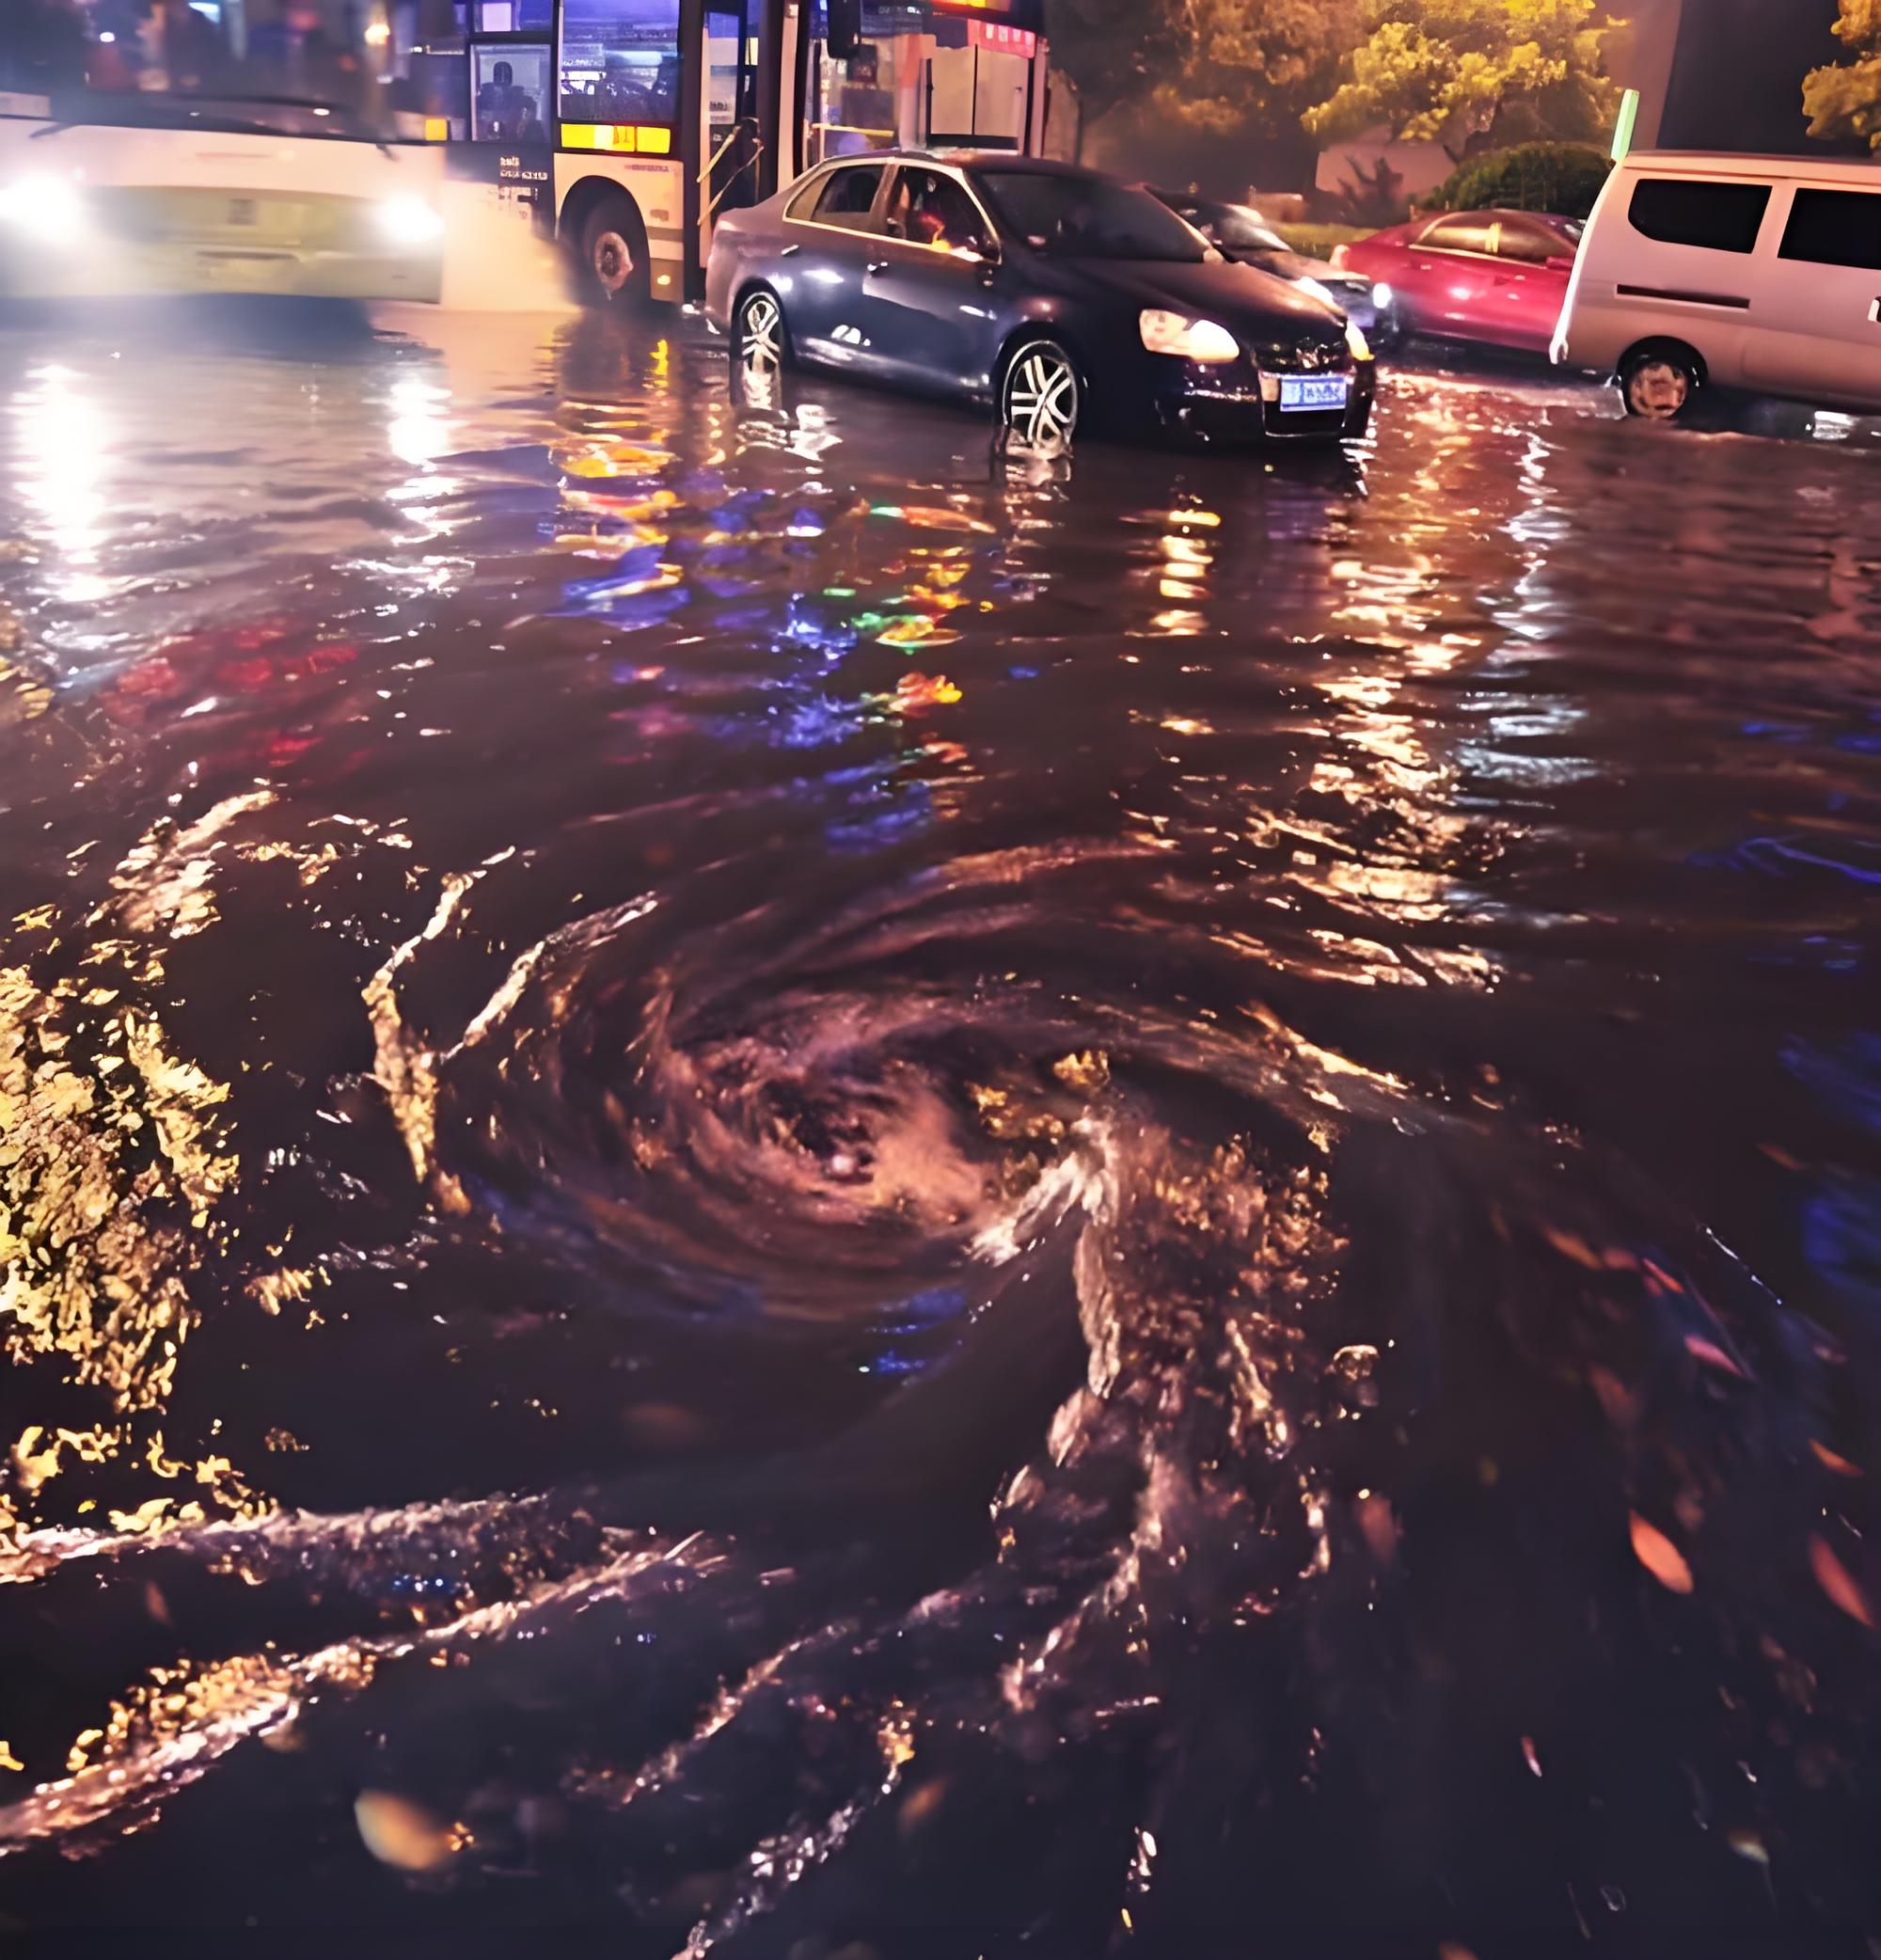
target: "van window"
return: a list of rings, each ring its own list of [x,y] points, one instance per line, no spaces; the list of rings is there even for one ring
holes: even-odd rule
[[[1753,248],[1771,193],[1771,184],[1688,179],[1640,178],[1633,191],[1627,215],[1634,229],[1653,240],[1719,251],[1748,254]]]
[[[1779,250],[1780,258],[1832,265],[1881,271],[1881,192],[1797,188]]]

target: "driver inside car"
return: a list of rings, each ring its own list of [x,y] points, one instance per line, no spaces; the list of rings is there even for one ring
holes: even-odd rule
[[[961,191],[948,180],[926,173],[902,172],[891,213],[890,230],[902,238],[938,249],[955,251],[974,249],[979,244],[979,229]]]

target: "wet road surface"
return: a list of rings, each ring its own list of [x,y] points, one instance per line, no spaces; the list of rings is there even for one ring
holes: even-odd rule
[[[0,328],[0,1230],[7,1465],[0,1555],[0,1899],[16,1930],[147,1929],[145,1951],[540,1951],[753,1955],[1859,1953],[1878,1936],[1873,1470],[1881,1272],[1881,453],[1862,430],[1760,416],[1703,435],[1626,426],[1603,393],[1523,371],[1422,367],[1388,377],[1372,442],[1351,456],[1239,457],[1092,447],[1068,463],[1001,456],[972,418],[818,383],[744,407],[697,325],[259,317]]]

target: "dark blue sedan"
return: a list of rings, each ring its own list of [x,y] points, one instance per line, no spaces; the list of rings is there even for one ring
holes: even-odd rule
[[[899,387],[993,405],[1002,423],[1030,446],[1061,449],[1086,420],[1162,424],[1212,437],[1336,441],[1365,434],[1375,390],[1374,364],[1361,330],[1297,283],[1225,260],[1197,231],[1146,192],[1087,170],[1007,155],[878,152],[825,164],[765,204],[723,218],[713,235],[706,308],[748,377],[764,384],[793,362],[847,371]]]

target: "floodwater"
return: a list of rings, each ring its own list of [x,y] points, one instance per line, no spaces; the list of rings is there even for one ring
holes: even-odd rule
[[[830,385],[745,406],[698,324],[253,316],[0,328],[0,1202],[6,1533],[0,1554],[0,1908],[16,1933],[140,1928],[136,1951],[911,1956],[1844,1954],[1879,1938],[1874,1401],[1881,1380],[1881,450],[1859,429],[1630,427],[1603,393],[1513,370],[1398,373],[1362,451],[1280,460],[1092,446],[1067,463],[1001,455],[973,418]]]

